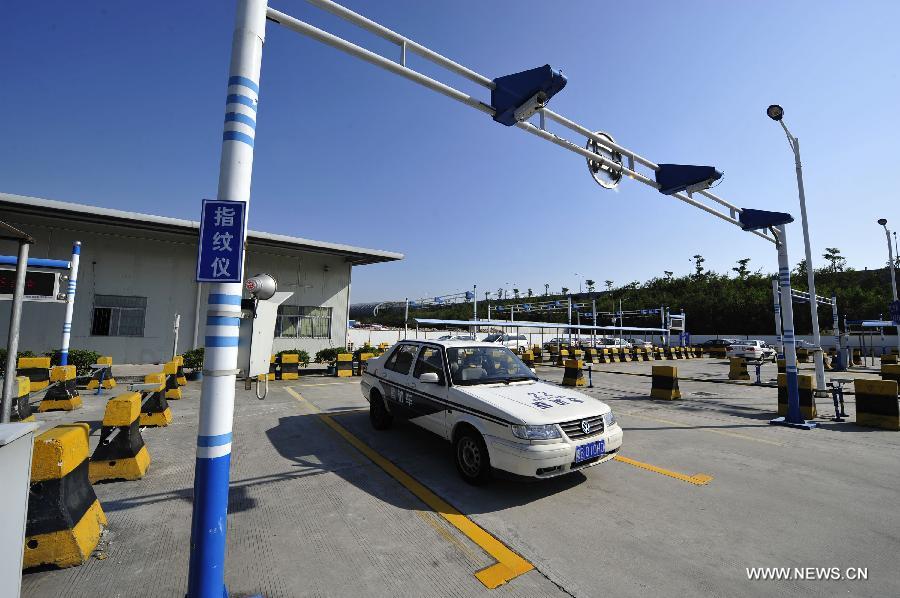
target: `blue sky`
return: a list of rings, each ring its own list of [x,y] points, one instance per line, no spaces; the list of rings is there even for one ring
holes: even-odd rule
[[[612,280],[618,285],[671,271],[688,273],[694,253],[705,255],[709,268],[724,272],[745,256],[754,270],[775,271],[775,250],[767,243],[636,182],[625,181],[615,193],[596,186],[581,158],[365,63],[269,23],[263,59],[250,225],[253,229],[404,252],[404,262],[360,268],[354,274],[353,301],[424,296],[469,289],[577,287],[579,279]],[[789,128],[801,139],[815,262],[827,246],[839,247],[854,268],[875,267],[886,262],[884,238],[874,220],[883,216],[900,229],[894,146],[900,136],[898,75],[900,2],[494,2],[454,0],[371,2],[347,0],[346,5],[491,78],[548,63],[563,70],[570,83],[550,104],[553,109],[589,127],[608,131],[622,144],[658,162],[713,164],[726,173],[717,193],[740,206],[799,213],[792,156],[780,128],[764,115],[770,102],[784,105]],[[209,0],[186,2],[34,2],[9,4],[0,31],[0,61],[6,82],[0,100],[5,118],[0,155],[0,191],[197,219],[201,198],[215,196],[234,4]],[[272,1],[270,5],[391,57],[397,48],[301,1]],[[489,100],[477,87],[413,58],[409,65]],[[791,261],[803,257],[800,225],[789,230]]]

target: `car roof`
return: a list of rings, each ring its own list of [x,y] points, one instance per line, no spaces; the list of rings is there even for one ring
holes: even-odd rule
[[[434,344],[444,346],[448,348],[459,347],[477,347],[500,348],[504,348],[504,345],[495,343],[458,339],[448,339],[444,340],[432,339],[403,339],[398,342],[401,343]]]

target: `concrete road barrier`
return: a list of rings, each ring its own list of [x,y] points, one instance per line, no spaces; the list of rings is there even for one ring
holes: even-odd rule
[[[900,431],[900,407],[898,407],[898,382],[894,380],[875,380],[855,379],[854,384],[856,399],[856,424],[863,426],[872,427],[895,431]]]
[[[24,376],[16,376],[13,388],[13,396],[11,408],[11,421],[33,421],[35,418],[31,411],[30,398],[30,379]]]
[[[751,380],[747,367],[747,362],[745,358],[741,357],[730,357],[728,380]]]
[[[299,354],[295,353],[283,353],[280,357],[280,366],[278,379],[285,380],[295,380],[299,379]],[[361,364],[364,361],[362,356],[367,355],[371,357],[371,353],[362,354],[361,352],[360,357]]]
[[[142,398],[140,421],[140,426],[159,427],[166,427],[172,420],[172,414],[166,398],[166,377],[163,372],[150,374],[144,376],[144,384],[156,384],[156,387],[144,392]]]
[[[569,359],[565,361],[565,368],[563,376],[562,385],[572,387],[581,387],[586,386],[586,383],[583,370],[583,361],[576,359]]]
[[[337,355],[336,364],[336,377],[352,377],[353,373],[353,356],[349,353],[342,353]]]
[[[804,419],[813,419],[817,416],[817,412],[813,394],[813,376],[809,375],[798,375],[798,385],[801,416]],[[778,373],[778,416],[782,416],[786,417],[788,413],[788,403],[786,373]]]
[[[165,398],[168,400],[180,400],[183,398],[181,389],[177,381],[178,371],[178,365],[174,360],[164,364],[163,372],[166,380],[166,387]]]
[[[50,383],[50,357],[19,357],[17,364],[17,368],[16,375],[29,377],[31,392],[37,392],[48,387]]]
[[[92,483],[115,480],[135,480],[143,478],[150,464],[150,455],[140,433],[141,397],[138,392],[128,392],[108,400],[103,419],[99,443],[90,459],[89,468],[89,478]]]
[[[44,565],[70,567],[84,563],[98,544],[103,527],[108,523],[88,477],[89,424],[78,423],[57,426],[39,435],[34,441],[23,566],[29,568]]]
[[[680,399],[681,395],[678,383],[678,372],[677,367],[671,366],[652,366],[652,378],[651,397],[659,399],[670,400]]]
[[[97,359],[97,365],[105,367],[95,368],[92,374],[92,378],[87,385],[87,390],[96,390],[101,387],[107,390],[111,390],[118,385],[112,374],[112,356],[103,356]]]
[[[82,404],[82,400],[76,389],[76,367],[72,365],[54,367],[51,371],[51,380],[54,384],[45,394],[38,408],[38,412],[57,411],[69,411],[80,408]]]

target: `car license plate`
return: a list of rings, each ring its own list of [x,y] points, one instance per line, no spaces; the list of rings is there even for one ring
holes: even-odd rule
[[[575,454],[575,463],[577,463],[594,458],[594,457],[601,456],[605,453],[605,440],[599,440],[586,444],[577,446]]]

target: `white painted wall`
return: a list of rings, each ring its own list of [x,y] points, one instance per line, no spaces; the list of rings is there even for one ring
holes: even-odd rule
[[[171,358],[174,339],[173,327],[174,313],[181,313],[178,351],[183,352],[194,347],[194,330],[197,323],[196,237],[130,229],[122,226],[79,223],[61,227],[56,219],[21,216],[8,222],[36,237],[30,257],[69,260],[73,241],[83,241],[70,348],[90,349],[113,357],[115,363],[155,363]],[[279,281],[279,290],[294,291],[287,304],[333,307],[331,339],[275,339],[275,351],[294,348],[307,350],[311,355],[321,348],[345,345],[349,294],[350,265],[343,257],[304,251],[265,247],[251,243],[248,248],[245,274],[270,273]],[[148,297],[144,337],[90,336],[94,294],[143,296]],[[64,304],[27,302],[22,315],[20,349],[42,352],[60,347]],[[3,300],[0,304],[0,339],[7,339],[11,302]],[[197,333],[198,347],[203,345],[207,290],[200,297],[200,315]],[[16,244],[0,241],[0,254],[16,255]]]

